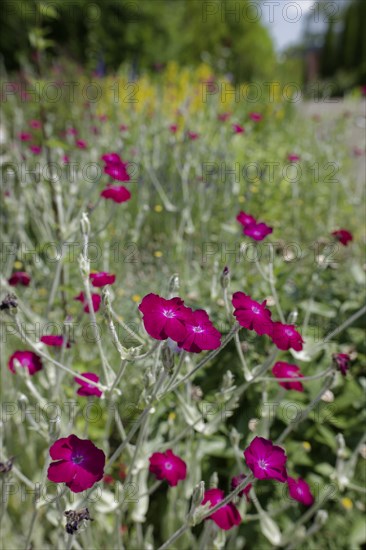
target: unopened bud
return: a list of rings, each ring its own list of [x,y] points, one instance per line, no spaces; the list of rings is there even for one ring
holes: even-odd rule
[[[223,289],[228,288],[228,287],[230,283],[230,274],[228,266],[225,266],[223,270],[220,278],[220,282]]]
[[[194,488],[192,496],[192,506],[196,507],[200,505],[203,499],[205,490],[205,485],[204,481],[200,481]]]
[[[162,363],[165,370],[168,374],[171,374],[173,370],[174,366],[174,354],[169,345],[165,342],[162,348],[161,353]]]
[[[321,398],[322,401],[330,403],[334,401],[334,395],[332,391],[328,390],[326,391],[325,391]]]
[[[323,526],[326,522],[328,518],[328,514],[326,510],[318,510],[315,517],[315,523],[319,526]]]

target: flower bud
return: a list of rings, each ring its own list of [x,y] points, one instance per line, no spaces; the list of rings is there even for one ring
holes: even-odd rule
[[[230,274],[228,266],[225,266],[222,272],[220,279],[221,286],[223,289],[228,288],[228,287],[230,283]]]

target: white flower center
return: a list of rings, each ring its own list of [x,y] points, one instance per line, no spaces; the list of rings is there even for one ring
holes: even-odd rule
[[[175,312],[171,310],[164,310],[163,313],[164,316],[168,318],[174,318],[175,316]]]

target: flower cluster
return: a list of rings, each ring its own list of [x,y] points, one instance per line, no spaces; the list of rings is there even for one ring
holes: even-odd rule
[[[303,340],[301,336],[296,330],[295,325],[289,325],[278,322],[271,321],[271,311],[266,308],[266,300],[261,303],[255,301],[249,296],[242,292],[235,292],[232,301],[234,308],[234,315],[241,326],[250,330],[254,330],[257,334],[270,336],[274,344],[281,350],[287,350],[291,348],[297,351],[302,351]]]
[[[273,228],[267,225],[263,222],[259,222],[252,216],[248,214],[241,210],[235,219],[243,226],[243,234],[257,241],[262,241],[267,235],[272,234]]]
[[[190,352],[198,353],[204,350],[209,350],[216,349],[220,346],[221,340],[221,334],[213,325],[209,318],[208,314],[203,310],[198,310],[194,311],[190,308],[186,307],[182,299],[178,297],[166,299],[151,293],[144,297],[138,309],[143,313],[143,320],[145,329],[150,336],[158,340],[165,340],[169,338],[178,344],[178,347]]]
[[[121,182],[130,182],[130,177],[127,170],[128,163],[122,161],[121,157],[117,153],[113,152],[102,155],[102,159],[105,164],[104,169],[104,173],[110,176],[111,179]],[[101,193],[101,196],[106,199],[110,199],[117,203],[122,203],[128,201],[131,197],[131,193],[126,187],[119,185],[114,185],[110,183]]]

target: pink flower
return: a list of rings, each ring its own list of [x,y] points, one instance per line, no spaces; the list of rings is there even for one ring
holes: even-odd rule
[[[357,146],[356,145],[353,149],[353,155],[357,157],[359,156],[363,156],[363,155],[365,151]]]
[[[51,463],[48,469],[48,479],[53,482],[58,483],[65,483],[68,488],[73,492],[78,493],[90,488],[103,477],[105,462],[105,455],[103,451],[99,449],[89,440],[80,439],[72,433],[71,435],[65,438],[58,439],[50,448],[49,452],[52,459],[57,461]]]
[[[99,310],[101,302],[101,298],[100,294],[92,293],[91,298],[94,312],[96,312]],[[83,303],[84,307],[84,312],[89,313],[90,311],[88,303],[86,298],[83,292],[80,292],[79,296],[74,297],[74,300],[77,300]]]
[[[104,154],[101,158],[106,164],[121,164],[122,162],[122,160],[119,154],[112,152],[113,153],[108,153]]]
[[[31,134],[30,134],[26,132],[21,132],[19,135],[19,139],[24,142],[29,141],[30,141],[32,137]]]
[[[250,114],[249,112],[249,116],[252,121],[257,122],[261,121],[263,118],[263,116],[259,113],[255,112],[251,112]]]
[[[30,284],[31,278],[29,274],[25,272],[17,271],[19,272],[14,272],[8,280],[9,285],[13,286],[20,285],[27,286]]]
[[[33,376],[38,371],[42,370],[43,366],[41,359],[37,354],[32,351],[16,351],[10,356],[8,363],[8,367],[11,372],[16,373],[15,365],[15,361],[18,361],[22,367],[28,369],[29,375]]]
[[[171,449],[169,449],[164,453],[153,453],[149,460],[150,464],[149,471],[155,475],[158,480],[162,480],[166,479],[170,486],[176,486],[180,480],[185,480],[187,471],[186,463],[179,457],[173,453]]]
[[[244,133],[245,131],[244,127],[241,126],[237,124],[233,124],[232,126],[234,131],[234,133],[239,134]]]
[[[128,130],[128,126],[124,124],[121,124],[119,128],[121,132],[127,131]]]
[[[106,199],[110,199],[119,204],[127,201],[131,199],[131,194],[129,190],[123,186],[109,185],[99,194]]]
[[[240,474],[238,475],[233,477],[231,481],[231,490],[233,490],[237,487],[245,480],[247,476],[244,474]],[[244,489],[239,492],[238,496],[241,497],[245,495],[246,499],[249,503],[250,498],[249,497],[249,493],[252,487],[252,485],[250,482]]]
[[[297,351],[301,351],[303,347],[303,341],[302,337],[299,332],[297,332],[294,325],[287,325],[280,322],[275,322],[272,326],[272,330],[270,335],[274,343],[279,349],[283,350],[287,350],[291,348]]]
[[[33,154],[38,155],[40,154],[42,150],[41,146],[35,145],[30,145],[29,150],[30,148],[30,150]]]
[[[344,353],[334,353],[332,357],[335,364],[343,376],[346,376],[347,372],[350,367],[350,360],[351,360],[349,355]]]
[[[62,158],[63,163],[66,164],[70,163],[70,157],[68,155],[64,155]]]
[[[29,123],[30,126],[34,129],[40,129],[41,127],[41,122],[38,120],[31,120]]]
[[[292,153],[291,153],[289,154],[288,154],[287,158],[289,162],[296,162],[300,160],[300,156],[296,154]]]
[[[298,478],[296,481],[294,478],[288,477],[287,482],[290,496],[295,500],[307,506],[311,506],[314,502],[314,498],[311,492],[308,484],[301,478]]]
[[[183,342],[187,333],[185,322],[191,315],[191,310],[185,307],[183,300],[177,297],[167,300],[155,294],[150,293],[144,297],[138,309],[143,313],[143,321],[145,329],[150,336],[158,340],[163,340],[170,338],[177,342]]]
[[[290,364],[285,362],[276,362],[272,369],[273,375],[277,378],[296,378],[303,377],[298,366],[294,364]],[[304,391],[303,385],[298,380],[293,382],[279,382],[280,386],[288,390],[292,390],[300,392]]]
[[[76,140],[75,145],[76,143],[76,147],[78,147],[80,149],[85,149],[87,148],[87,144],[86,141],[82,140]]]
[[[91,396],[102,397],[102,392],[97,387],[92,385],[77,377],[73,378],[77,384],[78,383],[81,387],[77,390],[77,394],[81,396],[85,396],[87,397]],[[95,382],[99,382],[99,378],[96,374],[89,372],[84,372],[86,373],[81,373],[84,377]]]
[[[248,214],[243,211],[240,211],[238,215],[236,216],[236,220],[245,228],[256,224],[256,219],[252,216]]]
[[[251,297],[242,292],[236,292],[233,296],[232,302],[234,309],[235,307],[234,315],[241,326],[250,330],[254,330],[258,335],[270,334],[273,323],[271,319],[271,311],[265,307],[267,302],[263,300],[262,304],[251,299]]]
[[[107,272],[99,272],[97,273],[91,273],[89,276],[92,286],[97,287],[102,287],[104,286],[113,284],[115,282],[116,276]]]
[[[189,352],[199,353],[203,350],[210,350],[217,349],[221,344],[221,334],[213,325],[209,318],[208,314],[203,310],[197,310],[192,312],[185,322],[186,335],[183,341],[179,343],[179,347]]]
[[[232,113],[226,112],[222,113],[219,113],[217,119],[223,122],[224,122],[228,120],[230,118],[231,114]]]
[[[53,347],[62,347],[64,341],[64,337],[61,335],[45,335],[40,338],[41,342],[48,346]],[[66,347],[70,349],[70,342],[67,342]]]
[[[125,163],[116,164],[118,163],[114,164],[107,164],[104,168],[104,172],[108,175],[113,179],[124,182],[129,181],[130,181],[130,177],[128,173],[126,168],[127,164]]]
[[[248,236],[257,241],[260,241],[264,239],[267,235],[272,233],[273,229],[272,227],[268,226],[265,223],[261,222],[257,223],[244,227],[243,231],[244,235]]]
[[[280,447],[275,445],[269,440],[262,437],[255,437],[252,441],[249,446],[244,452],[245,462],[257,479],[273,479],[284,483],[287,479],[286,465],[287,457],[284,450]]]
[[[176,133],[178,129],[178,125],[177,124],[173,124],[169,126],[169,129],[171,133]]]
[[[206,518],[207,520],[211,519],[218,527],[225,530],[229,530],[233,527],[240,524],[242,519],[237,509],[233,503],[229,501],[229,503],[223,506],[211,515]],[[225,498],[225,494],[222,490],[215,488],[205,491],[204,497],[201,503],[203,505],[209,502],[211,504],[210,508],[212,508],[219,503]]]
[[[188,131],[187,135],[189,139],[193,141],[194,140],[198,139],[199,138],[199,134],[191,131]]]
[[[353,239],[352,233],[345,229],[341,229],[334,231],[331,233],[342,245],[347,246],[349,241],[350,243]]]

